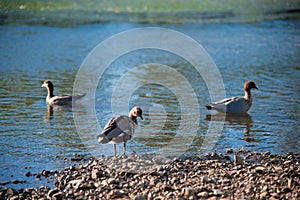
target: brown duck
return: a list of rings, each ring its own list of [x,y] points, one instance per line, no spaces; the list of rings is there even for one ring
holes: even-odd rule
[[[235,97],[227,98],[217,102],[213,102],[205,106],[209,110],[215,110],[219,112],[224,113],[240,114],[245,113],[251,108],[253,100],[252,97],[251,93],[251,89],[258,89],[256,85],[253,81],[247,81],[244,85],[244,91],[245,95],[240,97]]]
[[[41,87],[43,87],[47,88],[48,92],[46,99],[46,104],[50,106],[58,105],[59,106],[72,106],[72,100],[77,100],[85,96],[85,92],[84,94],[66,95],[54,95],[53,90],[54,92],[54,87],[51,81],[49,80],[45,80]]]
[[[109,119],[111,120],[107,123],[102,132],[98,137],[98,142],[102,144],[104,144],[109,143],[114,145],[114,154],[116,157],[116,144],[119,143],[123,142],[123,152],[125,156],[126,150],[126,142],[131,139],[138,125],[137,118],[138,117],[140,117],[143,121],[142,113],[142,109],[138,107],[133,107],[130,112],[128,116],[119,116]]]

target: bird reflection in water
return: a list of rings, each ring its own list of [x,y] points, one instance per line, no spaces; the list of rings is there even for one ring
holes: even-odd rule
[[[212,114],[206,115],[206,118],[204,119],[211,121],[219,121],[221,122],[225,120],[228,124],[229,125],[234,125],[245,126],[244,131],[244,141],[249,142],[259,142],[261,141],[256,139],[250,134],[251,128],[254,123],[251,116],[248,114],[247,113],[235,115],[233,114],[218,113],[216,114]],[[226,122],[225,125],[226,127]]]
[[[44,113],[43,118],[45,123],[50,123],[50,119],[51,121],[54,117],[54,112],[61,111],[65,112],[69,112],[72,111],[72,107],[70,106],[52,106],[48,105],[47,107],[47,111],[45,112]]]

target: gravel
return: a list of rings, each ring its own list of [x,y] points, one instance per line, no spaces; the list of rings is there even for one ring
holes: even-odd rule
[[[46,187],[36,188],[29,188],[18,190],[11,188],[0,188],[0,199],[57,199],[133,199],[137,200],[156,199],[256,199],[300,199],[300,155],[292,153],[281,155],[268,152],[260,153],[247,151],[243,149],[235,151],[228,149],[224,155],[213,152],[212,154],[204,156],[184,156],[175,158],[152,154],[144,154],[140,155],[133,153],[128,156],[104,157],[100,159],[94,159],[90,160],[85,163],[75,164],[60,171],[50,171],[44,170],[36,175],[55,179],[53,188]],[[30,176],[33,175],[29,172],[23,176]]]

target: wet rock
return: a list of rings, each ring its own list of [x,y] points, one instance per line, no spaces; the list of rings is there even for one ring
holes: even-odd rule
[[[35,177],[38,179],[42,178],[41,177],[41,175],[42,174],[39,173],[35,174]]]
[[[0,182],[0,185],[4,185],[2,186],[9,184],[11,182],[7,181],[2,181],[4,182]]]
[[[50,171],[44,170],[43,170],[41,174],[42,176],[47,177],[50,175]]]
[[[12,183],[14,184],[18,184],[22,182],[18,180],[17,180],[13,180]]]
[[[237,165],[242,165],[244,162],[242,157],[237,155],[234,155],[234,164]]]
[[[26,177],[30,177],[32,175],[30,171],[29,171],[26,173],[25,174]]]
[[[234,153],[233,149],[229,148],[231,149],[226,149],[225,155],[226,154],[233,154]]]
[[[4,194],[8,197],[9,197],[13,196],[17,194],[17,191],[16,190],[12,188],[8,188],[6,191],[6,194]]]

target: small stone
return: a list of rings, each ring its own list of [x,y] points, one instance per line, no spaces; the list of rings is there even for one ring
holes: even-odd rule
[[[211,170],[208,170],[209,175],[213,175],[215,172],[215,170],[213,169],[209,169]]]
[[[35,174],[35,177],[38,179],[42,178],[41,177],[41,175],[42,174],[39,173]]]
[[[214,189],[213,191],[213,195],[218,196],[220,196],[224,193],[222,191],[218,189]]]
[[[291,188],[287,187],[286,187],[282,189],[282,193],[287,193],[292,191]]]
[[[10,200],[19,200],[21,198],[17,195],[16,195],[12,197],[11,196]]]
[[[79,157],[77,158],[71,158],[71,161],[74,162],[78,162],[83,160],[84,159]]]
[[[257,173],[261,173],[259,174],[264,173],[265,169],[265,167],[259,166],[255,168],[255,172]]]
[[[234,164],[237,165],[242,165],[244,163],[243,158],[237,155],[234,155]]]
[[[206,198],[209,196],[208,192],[204,191],[199,193],[198,194],[197,196],[199,197]]]
[[[186,188],[182,189],[184,190],[184,196],[189,199],[197,199],[197,197],[196,196],[193,188]]]
[[[271,194],[272,197],[278,199],[280,198],[279,194],[275,192]]]
[[[292,186],[292,178],[289,178],[288,181],[288,187],[291,188]]]
[[[6,185],[10,183],[9,181],[3,181],[5,182],[0,182],[0,185]]]
[[[215,149],[211,154],[212,157],[215,157],[217,154]]]
[[[138,195],[134,197],[133,200],[145,200],[145,197],[142,195]]]
[[[12,183],[15,184],[19,184],[21,182],[18,180],[13,180]]]
[[[112,184],[116,182],[115,178],[109,178],[108,180],[107,178],[107,183],[110,184]]]
[[[268,192],[262,192],[260,195],[260,199],[266,199],[268,196],[269,195]]]
[[[41,174],[43,175],[41,176],[48,177],[50,175],[50,171],[44,170],[43,170]]]
[[[16,190],[12,188],[8,188],[6,191],[6,196],[13,196],[17,194],[17,191]]]
[[[52,200],[63,200],[63,193],[61,192],[60,192],[53,194],[53,195],[51,199]]]
[[[211,181],[212,180],[207,177],[205,175],[204,177],[200,177],[202,178],[200,179],[202,183],[210,183]]]
[[[246,151],[243,146],[242,148],[237,150],[236,152],[241,153],[246,153]]]
[[[225,154],[233,154],[234,152],[232,148],[228,149],[227,148]]]
[[[49,199],[50,198],[56,194],[60,192],[56,187],[55,189],[51,189],[48,193],[47,195]]]
[[[108,196],[110,199],[114,199],[123,197],[124,194],[120,191],[118,190],[112,190],[108,195]]]
[[[99,169],[98,171],[98,169],[94,169],[91,174],[92,179],[94,179],[98,178]]]
[[[29,170],[26,174],[25,172],[25,176],[28,177],[32,175],[30,171]]]
[[[267,156],[271,155],[271,152],[268,151],[264,153],[263,152],[263,156],[267,157]]]

